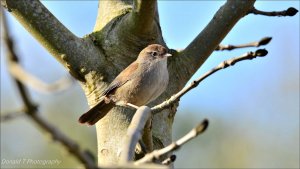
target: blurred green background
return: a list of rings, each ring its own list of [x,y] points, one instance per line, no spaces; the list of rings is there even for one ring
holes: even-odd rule
[[[262,47],[267,49],[270,53],[264,58],[260,58],[250,61],[245,61],[211,76],[195,89],[182,98],[175,118],[173,132],[174,140],[181,137],[199,122],[206,118],[210,119],[210,126],[205,133],[174,153],[178,156],[174,166],[181,168],[299,168],[299,14],[293,17],[270,17],[250,15],[243,18],[233,29],[221,44],[238,44],[258,40],[263,37],[268,36],[274,37],[270,44]],[[83,166],[67,152],[63,151],[61,145],[52,141],[49,136],[44,134],[26,117],[21,117],[1,124],[1,168],[79,168]],[[95,128],[82,126],[77,123],[77,119],[81,113],[88,109],[84,94],[79,85],[77,84],[66,91],[49,95],[39,93],[29,90],[35,102],[39,104],[40,111],[43,116],[83,147],[89,149],[95,154],[97,150]],[[170,48],[181,49],[187,46],[192,39],[202,30],[220,7],[225,1],[159,1],[159,8],[161,25],[166,42]],[[67,74],[63,67],[57,63],[43,47],[12,17],[8,13],[9,30],[16,43],[17,52],[21,57],[22,65],[30,72],[46,82],[52,82]],[[41,1],[45,6],[67,27],[75,34],[81,37],[91,32],[95,23],[98,1]],[[21,108],[22,104],[13,82],[6,69],[5,47],[1,37],[1,115]],[[222,61],[229,58],[240,55],[248,51],[256,51],[255,47],[227,52],[214,52],[192,79],[196,78]],[[292,7],[299,9],[299,1],[258,1],[255,5],[258,9],[267,11],[282,10]],[[61,165],[8,164],[4,162],[7,160],[25,159],[40,160],[61,160]]]

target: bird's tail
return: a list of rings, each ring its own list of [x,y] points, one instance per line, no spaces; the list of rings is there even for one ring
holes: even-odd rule
[[[80,117],[78,121],[83,124],[86,123],[89,125],[93,125],[101,119],[113,108],[114,104],[110,102],[111,103],[105,103],[105,101],[103,100],[98,103],[98,104],[82,115]]]

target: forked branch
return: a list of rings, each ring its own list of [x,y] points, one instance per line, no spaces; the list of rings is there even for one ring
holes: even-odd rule
[[[250,9],[252,9],[255,1],[253,0],[242,1],[238,0],[230,0],[225,3],[216,13],[213,18],[208,24],[198,35],[183,51],[179,52],[179,57],[185,59],[180,60],[180,65],[187,66],[184,70],[184,75],[182,75],[182,78],[186,78],[186,82],[194,74],[205,61],[217,47],[228,33],[239,20],[246,15]]]
[[[148,154],[147,154],[141,159],[135,162],[136,165],[138,165],[143,163],[152,162],[156,159],[158,159],[163,155],[171,152],[178,149],[179,148],[189,141],[196,137],[200,134],[204,132],[207,128],[209,123],[207,119],[206,119],[200,123],[188,133],[184,136],[178,140],[163,148],[158,150],[154,150],[154,151]]]
[[[249,52],[241,56],[224,61],[217,66],[211,70],[207,72],[199,78],[195,80],[188,86],[184,88],[180,91],[167,100],[158,105],[155,106],[151,108],[152,112],[152,113],[157,114],[155,113],[162,112],[160,111],[169,107],[174,103],[178,101],[182,96],[194,88],[198,86],[200,82],[201,82],[208,77],[214,73],[222,69],[224,69],[230,66],[232,66],[236,63],[245,60],[251,60],[257,57],[262,57],[268,54],[267,50],[263,49],[258,49],[257,51],[253,52]]]

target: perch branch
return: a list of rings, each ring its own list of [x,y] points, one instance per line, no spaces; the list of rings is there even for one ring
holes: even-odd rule
[[[30,118],[35,124],[45,132],[51,135],[52,139],[61,143],[66,150],[67,150],[75,157],[81,162],[85,165],[85,167],[90,169],[95,168],[97,167],[94,161],[90,152],[88,151],[81,151],[79,145],[74,141],[69,138],[61,132],[56,127],[40,116],[38,112],[37,105],[33,103],[24,85],[18,79],[14,78],[13,78],[16,83],[17,87],[18,90],[21,96],[21,98],[24,104],[25,109],[24,111],[26,116]],[[14,44],[12,40],[9,36],[6,21],[4,15],[3,18],[3,28],[4,40],[7,46],[7,55],[9,62],[17,64],[19,59],[17,55],[14,50]]]
[[[152,152],[148,154],[147,154],[141,159],[135,162],[136,165],[143,164],[141,163],[151,162],[155,160],[156,159],[158,159],[163,155],[176,150],[181,147],[186,143],[194,138],[205,131],[208,126],[209,123],[207,119],[205,119],[194,128],[188,133],[184,136],[175,142],[172,143],[166,147],[163,148],[159,150],[155,150]]]
[[[155,106],[151,108],[152,112],[152,113],[157,114],[155,113],[162,112],[160,111],[169,107],[174,103],[179,100],[182,96],[192,89],[198,86],[198,84],[211,75],[216,72],[222,69],[224,69],[230,66],[232,66],[238,62],[245,60],[249,60],[253,59],[257,57],[262,57],[268,54],[267,50],[263,49],[259,49],[254,52],[249,52],[241,56],[227,60],[224,61],[214,68],[207,72],[199,78],[195,80],[188,86],[184,88],[180,91],[174,95],[169,99],[160,104]]]
[[[133,160],[136,144],[137,144],[141,137],[141,132],[142,132],[147,121],[150,118],[151,114],[151,110],[149,107],[145,106],[140,106],[142,107],[139,107],[134,115],[132,120],[128,128],[126,138],[123,148],[122,155],[121,159],[123,163],[129,162],[129,161]]]
[[[217,51],[222,50],[220,51],[225,50],[231,50],[239,48],[254,47],[258,47],[263,45],[267,45],[272,39],[272,37],[265,37],[260,40],[261,41],[254,42],[238,45],[219,45],[215,50]]]
[[[272,16],[279,16],[277,17],[286,16],[293,16],[297,14],[298,10],[292,7],[288,8],[287,10],[279,11],[274,11],[270,12],[258,10],[254,7],[248,12],[256,15]]]
[[[67,89],[72,85],[73,85],[75,81],[69,76],[66,78],[64,77],[54,82],[55,83],[48,84],[42,81],[31,74],[24,69],[20,64],[13,62],[11,62],[8,68],[10,73],[13,77],[17,79],[23,84],[29,86],[35,90],[39,92],[45,93],[49,94],[50,93],[62,91]]]

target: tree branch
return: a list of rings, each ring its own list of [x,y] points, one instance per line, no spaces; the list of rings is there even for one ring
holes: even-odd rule
[[[16,83],[19,92],[25,108],[24,111],[26,115],[27,116],[40,128],[45,132],[51,135],[52,139],[61,143],[65,149],[66,149],[75,157],[81,162],[85,165],[85,167],[90,169],[95,168],[97,167],[92,157],[92,155],[89,151],[85,150],[86,151],[81,151],[78,144],[59,131],[55,126],[51,124],[39,115],[37,107],[37,105],[33,103],[25,87],[22,83],[22,82],[15,78],[13,78]],[[18,64],[18,57],[15,52],[13,47],[14,47],[13,41],[12,40],[9,36],[5,18],[3,15],[3,28],[4,40],[7,46],[7,56],[10,63],[13,63]],[[2,13],[2,8],[1,11]]]
[[[143,130],[146,123],[150,117],[151,115],[151,110],[149,107],[145,106],[140,106],[142,107],[139,107],[134,115],[130,124],[128,128],[125,142],[122,150],[123,150],[121,155],[122,155],[121,159],[123,163],[129,162],[129,161],[133,160],[136,144],[137,144],[141,137],[141,134]]]
[[[152,151],[153,149],[152,129],[152,118],[149,117],[145,124],[144,124],[143,131],[142,140],[139,140],[140,146],[141,146],[141,150],[143,153],[147,153]],[[137,106],[130,103],[126,103],[125,105],[122,103],[118,105],[121,106],[130,107],[135,109],[139,109],[140,107]],[[138,120],[144,120],[142,119],[138,119],[136,118],[134,122],[133,119],[131,123],[136,123],[134,124],[141,123],[136,121]],[[135,116],[139,116],[141,115],[137,115],[135,112]],[[135,132],[142,132],[137,130],[136,130]],[[145,122],[141,122],[143,123]]]
[[[182,77],[186,82],[192,76],[210,55],[217,47],[224,38],[237,22],[248,13],[250,9],[252,9],[255,0],[239,1],[241,0],[228,0],[217,12],[209,23],[204,29],[183,51],[178,53],[178,59],[180,59],[180,66],[185,65],[185,68],[182,70],[184,74]],[[176,57],[173,59],[176,60]]]
[[[128,0],[112,0],[114,1],[108,0],[99,0],[98,8],[98,12],[96,21],[93,32],[94,31],[95,32],[103,30],[103,28],[109,24],[113,19],[125,14],[132,10],[132,1]]]
[[[3,122],[4,122],[15,119],[19,117],[23,117],[24,115],[24,109],[20,109],[20,110],[14,112],[4,113],[3,114],[2,116],[1,114],[0,121]]]
[[[157,10],[157,1],[155,0],[146,0],[148,1],[142,0],[134,0],[133,3],[133,10],[131,14],[130,23],[131,24],[129,24],[132,30],[132,32],[135,32],[141,34],[146,34],[152,32],[153,28],[153,24],[155,19],[155,17]]]
[[[77,37],[71,32],[59,21],[51,13],[40,1],[36,0],[2,0],[1,5],[9,11],[27,30],[30,33],[60,62],[66,67],[75,78],[79,80],[84,81],[84,75],[91,70],[99,69],[99,65],[103,60],[98,56],[102,53],[96,48],[91,40],[87,38],[83,39]]]
[[[12,63],[9,63],[8,68],[11,75],[23,84],[31,87],[35,90],[40,92],[49,94],[50,93],[62,91],[67,89],[72,85],[76,82],[69,76],[66,78],[64,77],[54,82],[55,83],[48,84],[42,81],[31,74],[24,69],[23,69],[21,65],[14,62],[10,62]]]
[[[254,47],[258,47],[263,45],[267,45],[272,39],[272,37],[265,37],[263,38],[259,41],[258,42],[254,42],[238,45],[222,45],[220,44],[215,50],[217,51],[222,50],[220,51],[225,50],[231,50],[239,48]]]
[[[207,128],[209,123],[207,119],[204,120],[204,121],[200,123],[188,133],[184,136],[175,142],[172,143],[166,147],[159,150],[155,150],[152,152],[148,154],[147,154],[141,159],[135,162],[136,165],[143,164],[141,163],[151,162],[155,160],[155,159],[159,159],[161,156],[170,152],[176,150],[182,146],[189,141],[205,131]]]
[[[293,16],[297,14],[298,12],[298,10],[292,7],[288,8],[287,10],[279,11],[274,11],[270,12],[257,10],[254,6],[249,12],[249,13],[257,15],[272,16],[279,16],[277,17],[286,16]]]
[[[161,112],[161,110],[163,110],[169,107],[176,102],[185,94],[192,89],[198,86],[200,82],[201,82],[208,77],[214,73],[222,69],[224,69],[230,66],[232,66],[236,63],[245,60],[251,60],[257,57],[262,57],[268,54],[267,50],[263,49],[259,49],[255,52],[249,52],[239,57],[234,58],[227,60],[224,61],[217,66],[211,70],[207,72],[199,78],[198,79],[193,81],[190,85],[184,88],[174,95],[172,96],[167,100],[158,105],[155,106],[151,108],[153,114],[154,113],[155,114]]]

